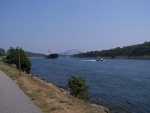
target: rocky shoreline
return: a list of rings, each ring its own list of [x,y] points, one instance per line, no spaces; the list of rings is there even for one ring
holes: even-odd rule
[[[38,77],[40,76],[36,74],[35,76],[35,74],[31,74],[31,75],[33,78],[34,79],[35,79],[43,84],[48,85],[46,86],[52,87],[61,93],[69,97],[74,98],[76,97],[71,96],[68,90],[65,89],[61,87],[57,86],[54,84],[49,82],[45,79]],[[84,103],[87,104],[96,109],[97,109],[97,112],[94,113],[111,113],[109,109],[110,108],[105,107],[101,105],[89,102]],[[83,101],[79,99],[77,99],[80,101]]]

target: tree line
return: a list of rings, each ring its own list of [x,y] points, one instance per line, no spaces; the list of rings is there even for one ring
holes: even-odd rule
[[[119,56],[132,57],[146,56],[150,56],[150,42],[146,42],[142,44],[140,44],[129,46],[123,47],[119,47],[107,50],[97,51],[91,51],[87,52],[74,55],[76,57],[107,57],[114,58]]]

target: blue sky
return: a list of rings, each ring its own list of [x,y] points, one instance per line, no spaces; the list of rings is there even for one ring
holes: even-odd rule
[[[114,47],[122,46],[150,41],[150,4],[150,0],[0,0],[0,47],[4,48],[8,48],[10,46],[19,46],[25,49],[30,51],[46,53],[49,50],[56,52],[61,52],[65,50],[72,49],[77,49],[82,51],[91,50],[97,50],[106,49]]]

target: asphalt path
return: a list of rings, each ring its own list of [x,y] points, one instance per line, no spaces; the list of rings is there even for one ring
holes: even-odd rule
[[[40,109],[36,106],[33,103],[23,92],[17,85],[15,82],[16,81],[11,80],[6,74],[0,71],[0,113],[42,113]]]

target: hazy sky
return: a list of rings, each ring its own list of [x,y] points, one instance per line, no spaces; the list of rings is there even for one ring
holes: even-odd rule
[[[4,48],[8,48],[10,46],[20,46],[27,50],[44,53],[50,50],[59,52],[70,49],[87,50],[97,50],[106,49],[114,47],[128,45],[137,43],[141,43],[146,41],[150,41],[150,0],[0,0],[0,47]]]

